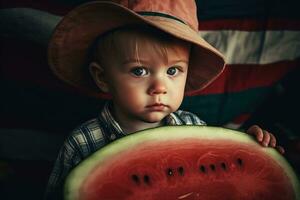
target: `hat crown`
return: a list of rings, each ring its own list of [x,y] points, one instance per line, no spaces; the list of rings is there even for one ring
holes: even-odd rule
[[[177,19],[178,19],[188,25],[193,29],[196,31],[198,30],[198,26],[197,11],[195,0],[114,0],[114,2],[118,3],[127,8],[134,11],[135,12],[140,13],[147,12],[163,14],[171,16]]]

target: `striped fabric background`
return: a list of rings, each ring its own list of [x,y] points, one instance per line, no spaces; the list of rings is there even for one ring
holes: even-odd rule
[[[271,18],[258,20],[250,19],[226,19],[203,21],[199,26],[200,34],[224,54],[227,60],[227,67],[223,74],[212,84],[198,95],[194,97],[187,97],[183,106],[187,108],[193,107],[194,112],[204,117],[209,124],[220,125],[226,125],[232,128],[239,128],[251,115],[272,92],[275,92],[276,87],[286,75],[300,65],[300,21],[296,20],[280,19]]]
[[[252,1],[248,0],[241,3],[231,0],[212,1],[198,0],[199,28],[199,33],[214,46],[225,54],[228,64],[223,74],[210,86],[195,96],[187,97],[183,103],[182,108],[196,113],[210,125],[226,125],[233,128],[239,128],[266,99],[276,91],[279,82],[299,65],[300,50],[300,28],[299,15],[295,11],[293,1],[286,5],[282,5],[278,1],[269,6],[269,1]],[[49,70],[46,61],[46,48],[38,43],[46,44],[46,41],[30,41],[25,33],[23,38],[2,39],[3,50],[1,54],[2,70],[2,89],[5,93],[1,99],[2,113],[0,117],[2,128],[37,128],[57,132],[66,132],[77,124],[96,114],[101,100],[87,97],[59,81]],[[83,2],[78,0],[50,1],[40,1],[20,0],[8,1],[3,1],[3,7],[30,7],[56,14],[62,15],[77,4]],[[54,127],[49,124],[64,124],[64,127]]]

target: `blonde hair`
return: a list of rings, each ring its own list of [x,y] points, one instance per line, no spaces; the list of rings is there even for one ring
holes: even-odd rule
[[[139,56],[139,52],[146,48],[151,50],[151,52],[155,53],[160,56],[162,56],[165,61],[168,62],[168,55],[167,48],[171,48],[169,46],[175,42],[185,43],[188,44],[188,42],[183,41],[176,38],[168,34],[161,31],[145,25],[141,26],[135,25],[137,26],[130,26],[122,27],[106,33],[100,36],[95,43],[95,48],[93,54],[93,60],[99,63],[104,69],[109,66],[112,60],[119,60],[122,58],[127,58],[131,55],[135,55],[135,59],[139,62],[140,58]],[[144,46],[140,46],[141,43]]]

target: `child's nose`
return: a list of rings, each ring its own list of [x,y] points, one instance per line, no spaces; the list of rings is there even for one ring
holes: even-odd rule
[[[148,91],[149,94],[151,95],[166,94],[167,92],[165,84],[163,81],[164,80],[155,80],[149,88]]]

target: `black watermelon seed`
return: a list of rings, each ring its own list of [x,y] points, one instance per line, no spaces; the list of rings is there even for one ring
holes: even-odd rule
[[[243,164],[243,163],[242,159],[238,158],[237,161],[237,162],[241,167]]]
[[[172,176],[173,174],[173,170],[170,168],[167,169],[167,174],[168,176]]]
[[[200,169],[204,174],[206,171],[206,170],[205,166],[201,165],[200,168]]]
[[[179,173],[182,177],[184,174],[184,168],[183,167],[179,167],[178,170]]]
[[[144,175],[144,182],[147,184],[151,183],[150,182],[150,177],[148,175]]]
[[[135,183],[139,184],[140,182],[139,177],[138,176],[134,174],[133,176],[132,174],[132,179]]]
[[[211,164],[210,167],[212,171],[215,171],[215,165],[213,164]]]
[[[225,163],[221,163],[221,168],[224,170],[226,170],[226,164]]]

